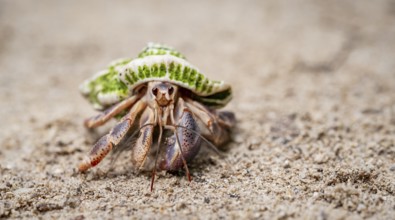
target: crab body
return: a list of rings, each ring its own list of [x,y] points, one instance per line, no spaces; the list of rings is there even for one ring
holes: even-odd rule
[[[216,110],[228,104],[232,96],[231,87],[223,81],[210,80],[195,67],[188,62],[182,54],[167,46],[151,43],[134,59],[121,59],[110,64],[107,69],[98,73],[92,78],[85,81],[80,87],[81,92],[92,104],[94,108],[102,111],[99,115],[89,118],[85,122],[85,126],[89,128],[98,127],[114,117],[121,118],[116,126],[95,144],[88,156],[79,166],[79,171],[84,171],[97,164],[128,135],[129,130],[138,127],[139,134],[132,148],[132,160],[137,167],[142,168],[146,163],[152,145],[157,144],[157,155],[161,152],[160,162],[155,158],[154,170],[158,169],[167,170],[177,170],[185,166],[188,176],[187,162],[193,159],[199,151],[203,136],[215,145],[220,146],[229,140],[230,130],[234,124],[235,118],[232,112]],[[170,130],[172,134],[162,139],[163,130]]]

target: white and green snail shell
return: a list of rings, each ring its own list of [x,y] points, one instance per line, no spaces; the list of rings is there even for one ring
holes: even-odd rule
[[[92,78],[85,81],[80,87],[81,93],[88,98],[88,99],[96,109],[103,109],[119,102],[130,96],[137,87],[145,83],[152,81],[160,81],[169,82],[191,91],[193,98],[205,105],[217,108],[225,106],[232,99],[232,93],[230,85],[222,81],[210,80],[197,69],[188,62],[182,54],[170,47],[161,44],[149,43],[147,47],[134,59],[122,59],[112,62],[107,69],[99,72]]]

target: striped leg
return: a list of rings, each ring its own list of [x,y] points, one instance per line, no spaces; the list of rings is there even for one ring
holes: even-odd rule
[[[155,114],[154,112],[150,107],[146,108],[140,120],[140,134],[133,148],[132,153],[132,158],[133,164],[140,168],[141,169],[144,165],[144,163],[150,150],[151,146],[153,142],[153,134],[155,123]]]
[[[147,106],[143,101],[138,101],[132,108],[128,114],[106,135],[99,139],[99,140],[94,146],[91,150],[89,154],[84,161],[80,163],[79,168],[80,171],[85,171],[90,168],[97,165],[112,149],[116,145],[120,142],[125,135],[133,124],[137,115]]]
[[[137,102],[141,96],[142,95],[134,95],[115,105],[109,108],[97,115],[89,118],[84,121],[84,125],[88,128],[94,128],[102,125],[112,118]]]

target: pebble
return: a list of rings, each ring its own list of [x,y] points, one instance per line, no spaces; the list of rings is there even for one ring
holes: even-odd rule
[[[314,158],[314,162],[319,164],[324,163],[328,161],[328,159],[327,155],[320,153],[319,153],[315,155]]]
[[[288,168],[290,168],[290,164],[289,160],[285,160],[284,163],[283,167],[287,169]]]

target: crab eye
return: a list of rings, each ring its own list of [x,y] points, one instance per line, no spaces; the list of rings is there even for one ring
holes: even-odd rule
[[[153,88],[152,91],[153,95],[156,96],[158,92],[158,89],[157,88]]]
[[[169,95],[172,95],[174,91],[174,89],[175,88],[171,87],[168,89]]]

